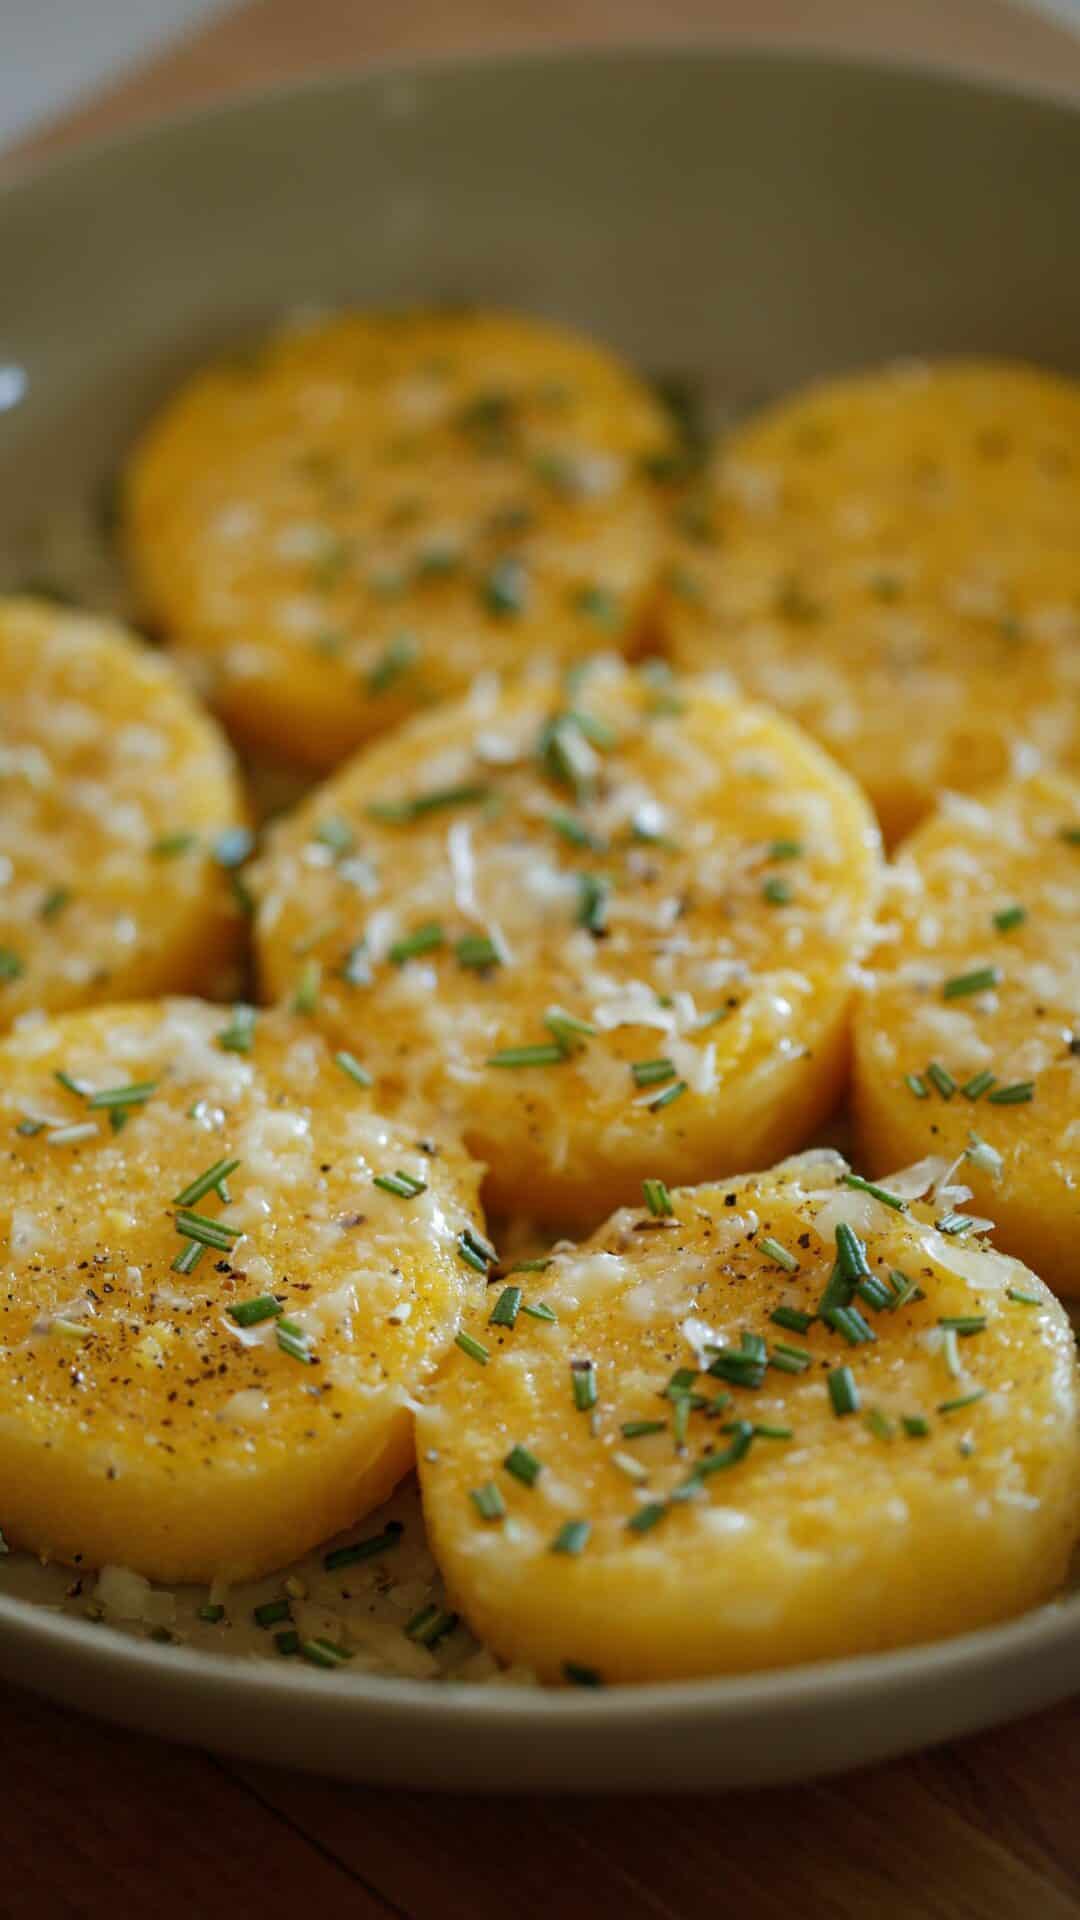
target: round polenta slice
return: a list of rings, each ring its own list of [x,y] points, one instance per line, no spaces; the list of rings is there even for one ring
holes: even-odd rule
[[[0,1523],[9,1544],[72,1563],[118,1564],[169,1582],[253,1578],[302,1554],[382,1501],[413,1462],[412,1395],[453,1341],[463,1300],[492,1256],[478,1229],[475,1170],[453,1142],[380,1118],[348,1057],[334,1058],[316,1033],[286,1016],[173,1000],[98,1009],[27,1026],[0,1044],[0,1135],[5,1166],[0,1218]]]
[[[187,989],[227,990],[237,956],[242,918],[227,868],[247,843],[243,802],[228,749],[213,720],[199,710],[172,668],[112,623],[28,599],[0,600],[0,1028],[32,1008],[54,1011],[126,996]]]
[[[675,506],[676,545],[665,579],[662,619],[671,656],[684,668],[726,668],[749,694],[772,701],[809,728],[867,787],[890,843],[912,828],[944,787],[967,791],[1033,765],[1080,761],[1080,385],[1022,366],[963,362],[899,367],[811,388],[753,418],[724,444],[710,473]]]
[[[644,386],[605,349],[533,318],[459,310],[380,315],[346,314],[289,327],[243,363],[224,361],[193,378],[154,420],[132,458],[126,493],[126,542],[137,591],[147,612],[184,656],[237,737],[296,761],[328,769],[358,744],[433,700],[464,691],[478,672],[516,667],[538,655],[564,662],[614,643],[630,651],[639,643],[663,528],[643,466],[670,441],[668,418]]]
[[[677,1190],[648,1182],[648,1208],[620,1211],[584,1245],[555,1253],[543,1272],[513,1273],[470,1330],[488,1360],[468,1348],[452,1356],[419,1414],[417,1448],[428,1535],[454,1603],[499,1656],[531,1666],[545,1681],[650,1681],[791,1665],[928,1641],[1006,1618],[1050,1597],[1062,1581],[1080,1517],[1076,1358],[1066,1315],[1040,1280],[969,1233],[951,1235],[934,1224],[934,1208],[853,1181],[839,1156],[817,1154],[735,1183]]]
[[[1080,783],[1062,774],[1045,774],[1002,786],[981,800],[954,798],[922,825],[899,852],[888,894],[871,983],[862,994],[856,1021],[855,1104],[860,1143],[871,1167],[880,1169],[930,1153],[961,1159],[975,1214],[993,1219],[1001,1245],[1027,1258],[1058,1292],[1080,1295],[1080,927]]]
[[[264,989],[323,1022],[372,1072],[383,1097],[422,1096],[447,1112],[488,1169],[487,1198],[502,1212],[588,1225],[637,1191],[646,1172],[681,1181],[758,1163],[798,1144],[833,1105],[846,1068],[850,1000],[876,897],[879,840],[868,806],[848,778],[786,721],[699,683],[675,681],[607,660],[566,685],[482,686],[466,701],[425,717],[356,758],[277,830],[256,878],[258,957]]]

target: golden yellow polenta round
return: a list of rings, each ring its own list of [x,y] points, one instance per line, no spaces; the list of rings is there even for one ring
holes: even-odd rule
[[[443,1107],[488,1169],[486,1194],[501,1211],[591,1225],[654,1172],[674,1181],[756,1164],[801,1143],[832,1106],[846,1073],[850,1000],[876,897],[879,840],[868,806],[849,779],[788,722],[694,682],[679,684],[608,660],[572,685],[480,686],[470,699],[424,718],[360,755],[277,829],[255,879],[258,959],[265,993],[304,1009],[361,1057],[386,1099],[418,1095]]]
[[[0,1044],[0,1132],[4,1174],[0,1213],[0,1525],[10,1545],[69,1562],[121,1565],[169,1582],[253,1578],[302,1554],[382,1501],[413,1462],[411,1397],[453,1341],[463,1300],[484,1268],[474,1169],[452,1142],[379,1117],[367,1092],[309,1028],[284,1016],[171,1000],[97,1009],[26,1027]]]
[[[28,599],[0,600],[0,1029],[31,1008],[52,1011],[128,996],[186,989],[227,990],[237,957],[242,921],[226,867],[243,844],[244,805],[227,746],[213,721],[198,709],[173,669],[115,624]]]
[[[516,667],[542,657],[565,662],[613,643],[631,651],[640,642],[663,529],[642,464],[669,442],[667,418],[643,385],[604,348],[533,318],[473,310],[323,317],[284,329],[247,360],[220,363],[194,377],[151,424],[132,459],[126,487],[125,540],[138,596],[240,739],[293,760],[328,769],[358,744],[434,700],[463,691],[478,672]]]
[[[726,668],[748,693],[772,701],[801,722],[857,776],[875,802],[889,843],[911,829],[943,788],[970,790],[1032,765],[1080,761],[1080,385],[1018,364],[963,361],[901,366],[812,387],[752,418],[721,447],[712,470],[675,508],[676,548],[666,575],[662,620],[672,657],[685,668]]]
[[[967,1210],[996,1222],[998,1243],[1028,1260],[1061,1294],[1080,1295],[1080,783],[1062,774],[1009,783],[979,800],[955,799],[923,825],[900,850],[888,893],[872,983],[862,995],[856,1023],[855,1110],[861,1145],[870,1165],[878,1169],[931,1154],[965,1158],[957,1177],[974,1195]]]
[[[741,1182],[651,1193],[652,1207],[619,1212],[583,1246],[558,1253],[543,1272],[508,1273],[504,1295],[469,1325],[489,1354],[487,1364],[457,1352],[427,1394],[418,1422],[418,1458],[428,1535],[454,1603],[501,1658],[528,1664],[545,1680],[651,1681],[783,1666],[930,1641],[1009,1617],[1054,1595],[1080,1522],[1080,1440],[1075,1349],[1065,1313],[1039,1279],[970,1235],[941,1232],[927,1203],[892,1207],[846,1185],[840,1156],[811,1155]]]

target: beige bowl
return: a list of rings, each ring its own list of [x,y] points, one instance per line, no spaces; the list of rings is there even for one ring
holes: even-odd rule
[[[909,352],[1010,352],[1076,370],[1080,364],[1080,262],[1068,242],[1080,224],[1080,114],[1063,104],[906,70],[811,58],[640,50],[420,67],[283,92],[173,123],[71,158],[0,194],[0,584],[49,547],[40,527],[70,515],[77,560],[85,561],[85,514],[152,402],[207,349],[299,304],[464,299],[520,305],[593,329],[649,369],[700,372],[717,413],[815,374]],[[173,1737],[364,1781],[480,1789],[674,1789],[789,1781],[884,1757],[1044,1705],[1080,1686],[1080,1598],[1070,1597],[1006,1626],[906,1652],[710,1683],[559,1694],[378,1679],[137,1641],[59,1610],[66,1578],[11,1557],[0,1563],[0,1672],[70,1704]]]

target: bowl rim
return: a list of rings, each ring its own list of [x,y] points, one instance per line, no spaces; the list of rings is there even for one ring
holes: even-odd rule
[[[233,118],[285,111],[300,101],[377,92],[380,88],[420,80],[452,80],[498,69],[604,67],[689,64],[768,69],[805,69],[873,80],[886,78],[933,90],[1026,104],[1074,118],[1080,115],[1080,86],[1059,86],[1049,81],[1024,80],[981,66],[937,64],[928,59],[829,47],[796,36],[780,45],[749,35],[730,42],[699,33],[634,37],[616,42],[596,41],[503,48],[418,52],[406,60],[392,53],[337,69],[319,69],[298,79],[282,79],[202,100],[162,113],[144,112],[116,130],[72,139],[56,151],[20,160],[17,148],[0,152],[0,212],[6,201],[36,187],[51,185],[69,169],[122,157],[129,150],[206,129]]]
[[[330,1713],[351,1713],[360,1700],[424,1720],[446,1718],[475,1730],[504,1725],[522,1715],[545,1726],[582,1718],[635,1722],[659,1711],[684,1723],[715,1718],[717,1712],[771,1714],[781,1719],[808,1708],[820,1709],[851,1694],[889,1698],[935,1681],[939,1670],[972,1678],[1006,1660],[1042,1662],[1080,1642],[1080,1594],[1063,1594],[1013,1619],[949,1637],[895,1649],[785,1667],[672,1681],[606,1684],[596,1688],[422,1680],[363,1672],[338,1676],[344,1684],[328,1688],[324,1675],[299,1663],[260,1655],[220,1653],[132,1638],[103,1624],[63,1614],[51,1605],[0,1594],[0,1633],[8,1644],[4,1654],[67,1654],[81,1667],[91,1662],[100,1680],[120,1686],[125,1679],[168,1679],[170,1686],[203,1687],[230,1699],[239,1709],[255,1700]]]

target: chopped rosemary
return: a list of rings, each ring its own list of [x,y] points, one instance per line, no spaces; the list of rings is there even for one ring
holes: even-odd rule
[[[459,1235],[456,1245],[457,1255],[475,1270],[486,1275],[489,1268],[495,1264],[497,1256],[494,1248],[470,1227],[466,1227]]]
[[[922,1415],[912,1415],[910,1416],[902,1416],[901,1423],[906,1435],[912,1438],[926,1438],[930,1432],[929,1422]]]
[[[970,1078],[961,1088],[961,1092],[965,1097],[975,1101],[996,1084],[996,1077],[990,1070],[983,1070]]]
[[[24,971],[24,963],[19,955],[12,949],[5,946],[0,946],[0,983],[8,983],[20,977]]]
[[[216,1035],[218,1045],[222,1050],[246,1054],[252,1050],[257,1015],[254,1007],[244,1003],[233,1005],[230,1023]]]
[[[1031,1101],[1034,1097],[1035,1085],[1033,1081],[1011,1083],[1003,1087],[995,1088],[988,1096],[989,1104],[1006,1105],[1019,1104]]]
[[[177,1232],[184,1238],[223,1252],[231,1252],[234,1241],[240,1236],[241,1229],[228,1226],[220,1221],[188,1209],[181,1209],[175,1214],[174,1221]]]
[[[997,931],[1002,933],[1010,931],[1023,924],[1027,918],[1027,911],[1024,906],[1017,904],[997,910],[992,916],[992,924]]]
[[[260,1323],[270,1318],[279,1318],[284,1312],[284,1308],[273,1295],[266,1294],[252,1297],[229,1306],[227,1310],[230,1318],[241,1327],[249,1327]]]
[[[567,1012],[559,1007],[548,1007],[543,1023],[558,1044],[567,1054],[577,1050],[586,1038],[595,1037],[597,1030],[594,1025]]]
[[[920,1075],[909,1073],[904,1076],[906,1085],[916,1098],[925,1100],[928,1096],[928,1089]]]
[[[953,1330],[962,1337],[969,1337],[985,1330],[987,1323],[987,1315],[966,1315],[940,1316],[937,1323],[940,1327]]]
[[[287,1657],[298,1653],[300,1648],[300,1638],[298,1632],[294,1629],[287,1629],[274,1634],[274,1644],[279,1655]]]
[[[573,815],[565,812],[558,812],[548,816],[547,824],[572,846],[599,852],[605,851],[604,843],[587,827]]]
[[[487,1058],[486,1065],[503,1068],[521,1068],[559,1064],[565,1062],[567,1055],[564,1049],[556,1043],[552,1042],[506,1048]]]
[[[608,903],[610,892],[610,883],[601,876],[586,873],[579,876],[579,900],[577,923],[595,935],[600,936],[606,931]]]
[[[373,1177],[373,1185],[398,1197],[412,1199],[427,1190],[427,1182],[399,1168],[393,1174],[380,1174]]]
[[[633,1532],[642,1534],[650,1531],[666,1517],[668,1510],[667,1503],[652,1501],[640,1506],[626,1522],[627,1529]]]
[[[951,1099],[956,1090],[956,1083],[951,1074],[937,1062],[931,1062],[926,1069],[927,1076],[941,1097],[946,1100]]]
[[[771,1322],[791,1331],[805,1333],[814,1322],[814,1315],[792,1307],[781,1305],[774,1309],[769,1316]]]
[[[803,842],[793,839],[775,839],[767,846],[765,858],[771,861],[801,858],[805,850]]]
[[[853,1285],[870,1273],[865,1246],[848,1223],[840,1221],[835,1228],[837,1259],[843,1277]]]
[[[88,1097],[87,1103],[88,1109],[102,1109],[127,1108],[134,1105],[145,1104],[157,1090],[160,1083],[155,1080],[99,1090]]]
[[[864,1414],[864,1421],[869,1430],[879,1439],[888,1440],[892,1438],[894,1430],[892,1424],[879,1408],[871,1408]]]
[[[323,1568],[328,1571],[335,1571],[377,1556],[398,1545],[404,1530],[401,1522],[389,1521],[381,1533],[330,1551],[323,1556]]]
[[[794,1374],[805,1372],[812,1363],[812,1356],[810,1352],[783,1342],[776,1342],[773,1347],[768,1361],[772,1368],[779,1371]]]
[[[542,1470],[542,1462],[525,1447],[520,1444],[515,1444],[503,1461],[504,1469],[528,1488],[534,1486]]]
[[[489,1349],[466,1330],[462,1330],[457,1333],[455,1344],[471,1359],[481,1365],[487,1365],[490,1358]]]
[[[761,890],[762,897],[767,904],[778,906],[790,904],[793,898],[793,888],[791,883],[785,876],[771,875],[763,882]]]
[[[319,959],[311,958],[306,961],[293,994],[291,1004],[292,1011],[302,1015],[311,1016],[317,1011],[322,974],[322,967]]]
[[[550,1551],[561,1554],[576,1556],[582,1553],[591,1535],[592,1526],[589,1520],[572,1520],[565,1523],[551,1542]]]
[[[799,1266],[799,1260],[792,1252],[772,1237],[766,1236],[757,1241],[758,1251],[767,1259],[789,1273],[795,1272]],[[776,1318],[775,1313],[772,1318]]]
[[[922,1297],[917,1283],[898,1269],[892,1269],[889,1274],[889,1281],[895,1291],[894,1310],[908,1303],[909,1300]]]
[[[1014,1302],[1028,1306],[1038,1306],[1042,1304],[1038,1297],[1021,1289],[1010,1287],[1006,1289],[1007,1297]]]
[[[177,829],[160,835],[151,843],[150,852],[155,858],[173,858],[191,850],[198,842],[198,835],[192,829]]]
[[[444,941],[443,927],[437,922],[427,922],[415,930],[412,934],[393,943],[388,950],[388,956],[393,965],[401,966],[413,959],[440,948]]]
[[[1001,971],[996,965],[987,965],[962,974],[952,976],[945,979],[942,990],[944,1000],[949,1000],[987,991],[999,985],[1002,977]]]
[[[596,1404],[598,1395],[595,1363],[591,1359],[571,1360],[570,1371],[573,1398],[575,1407],[580,1411],[590,1411]]]
[[[830,1308],[825,1310],[822,1317],[833,1330],[841,1334],[848,1343],[853,1346],[875,1341],[877,1336],[855,1306]]]
[[[208,1168],[175,1196],[173,1204],[183,1208],[191,1207],[211,1191],[216,1191],[224,1203],[228,1200],[224,1185],[228,1177],[237,1170],[241,1163],[239,1159],[221,1159]]]
[[[506,1505],[501,1491],[493,1481],[488,1481],[478,1488],[470,1490],[470,1498],[484,1521],[495,1521],[503,1518],[506,1513]]]
[[[476,971],[483,971],[501,964],[501,955],[493,940],[486,934],[468,934],[460,938],[455,944],[455,957],[463,968]]]
[[[53,888],[46,894],[39,909],[39,916],[43,921],[50,922],[56,918],[70,902],[73,897],[72,888],[61,885]]]
[[[299,1645],[299,1653],[309,1664],[325,1669],[334,1669],[352,1657],[350,1651],[322,1638],[306,1640],[301,1639]]]
[[[827,1376],[827,1387],[834,1414],[839,1418],[858,1411],[860,1401],[858,1389],[850,1367],[843,1366],[830,1371]]]
[[[934,1222],[937,1231],[949,1236],[958,1235],[968,1230],[974,1224],[971,1217],[955,1211],[951,1211]]]
[[[372,1074],[348,1051],[340,1051],[334,1054],[335,1064],[358,1086],[368,1088],[373,1084]]]
[[[631,1073],[636,1086],[646,1087],[672,1080],[676,1074],[674,1064],[669,1057],[660,1057],[631,1063]]]
[[[521,1311],[532,1318],[548,1323],[556,1323],[557,1316],[553,1309],[545,1302],[523,1303]]]
[[[490,788],[486,784],[465,783],[431,790],[426,793],[399,801],[371,802],[367,808],[368,816],[382,824],[399,825],[409,824],[434,812],[465,805],[479,804],[490,797]]]
[[[313,1364],[313,1359],[308,1338],[296,1322],[280,1319],[275,1324],[275,1335],[278,1348],[289,1357],[305,1365]]]
[[[377,697],[390,689],[414,664],[419,650],[416,642],[409,634],[399,634],[390,641],[367,673],[365,683],[369,693]]]
[[[650,1419],[640,1419],[624,1422],[621,1426],[620,1430],[622,1437],[628,1439],[634,1439],[665,1431],[667,1421]]]
[[[873,1309],[879,1311],[893,1308],[896,1304],[895,1296],[891,1288],[877,1275],[867,1275],[859,1282],[856,1289],[858,1296]]]
[[[507,1271],[511,1272],[537,1272],[547,1270],[551,1263],[550,1257],[544,1256],[539,1258],[521,1260],[514,1263]]]
[[[290,1618],[290,1602],[286,1597],[255,1606],[253,1613],[255,1624],[264,1629],[268,1628]]]
[[[688,1085],[686,1081],[680,1079],[666,1086],[658,1093],[644,1103],[650,1111],[658,1111],[673,1103],[688,1091]]]
[[[433,1602],[416,1613],[407,1623],[404,1629],[406,1636],[429,1649],[433,1648],[457,1627],[459,1615],[441,1610]]]
[[[674,1211],[670,1193],[664,1181],[658,1178],[646,1178],[643,1182],[644,1197],[650,1214],[657,1218],[670,1217]]]
[[[849,1171],[841,1175],[841,1183],[852,1189],[865,1192],[882,1204],[896,1211],[902,1212],[908,1210],[908,1201],[875,1183]]]
[[[511,556],[504,556],[491,567],[481,584],[481,597],[487,611],[500,618],[516,616],[524,610],[528,599],[528,577],[522,562]]]
[[[207,1603],[197,1608],[197,1618],[209,1624],[216,1624],[224,1618],[225,1610],[224,1605],[213,1603]]]
[[[522,1303],[522,1287],[511,1284],[502,1289],[492,1311],[489,1324],[514,1329]]]
[[[939,1415],[947,1416],[951,1414],[965,1409],[981,1400],[986,1395],[987,1389],[980,1387],[960,1397],[939,1404],[936,1410]]]

